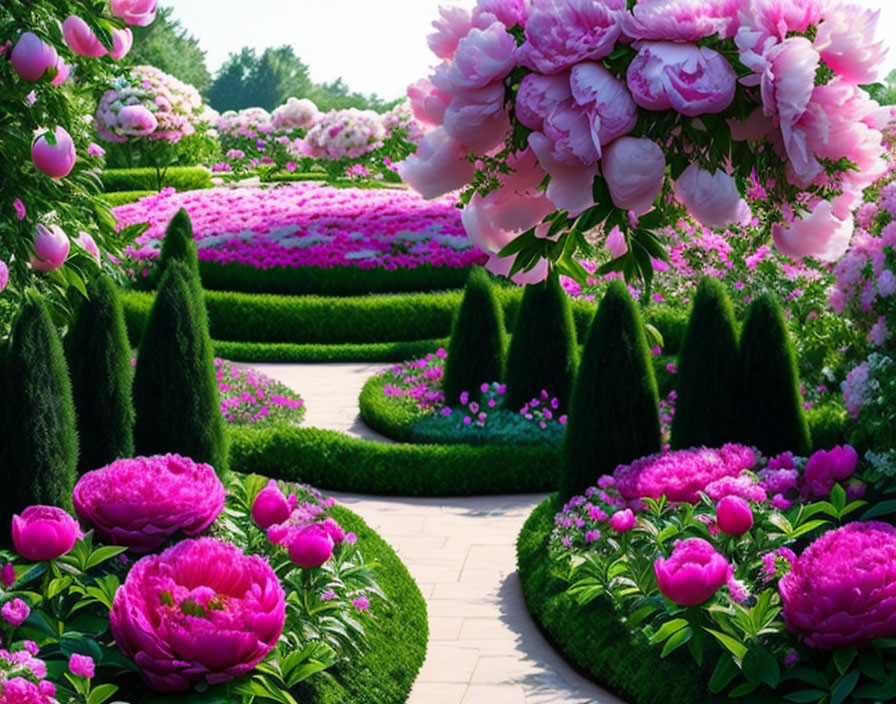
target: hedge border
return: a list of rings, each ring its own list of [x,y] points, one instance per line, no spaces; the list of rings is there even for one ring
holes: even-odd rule
[[[665,659],[659,658],[659,648],[650,645],[643,635],[629,631],[622,626],[612,605],[599,599],[581,608],[565,591],[564,582],[552,575],[547,542],[553,527],[553,518],[562,505],[555,493],[536,508],[525,523],[517,542],[518,569],[527,608],[539,629],[569,664],[583,675],[633,704],[666,704],[670,702],[685,704],[722,704],[731,700],[708,694],[707,685],[709,677],[687,655],[678,650]]]
[[[108,169],[100,173],[100,180],[105,191],[112,192],[148,190],[156,193],[157,173],[154,168],[141,167],[126,169]],[[166,169],[162,181],[163,188],[172,187],[179,191],[208,189],[212,187],[212,172],[204,167],[171,167]]]
[[[560,448],[543,447],[491,446],[383,443],[364,440],[330,430],[289,426],[277,426],[269,428],[229,428],[231,468],[235,471],[309,483],[323,490],[394,496],[425,496],[429,497],[551,492],[559,482]]]
[[[363,363],[393,363],[397,361],[422,357],[447,345],[448,338],[389,343],[302,344],[213,341],[213,349],[216,356],[231,361],[249,363]]]
[[[137,202],[143,198],[148,196],[155,195],[155,191],[147,190],[135,190],[133,191],[119,191],[100,194],[100,198],[104,201],[111,207],[116,207]]]
[[[369,632],[369,647],[362,657],[327,671],[331,676],[316,676],[297,687],[297,700],[312,704],[404,704],[425,659],[428,641],[428,621],[426,604],[418,586],[392,547],[359,516],[345,507],[336,505],[330,512],[343,528],[358,535],[366,559],[376,559],[380,564],[376,578],[391,602],[389,609],[377,615],[377,627]]]

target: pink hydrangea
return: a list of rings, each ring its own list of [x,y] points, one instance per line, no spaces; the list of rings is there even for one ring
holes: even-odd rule
[[[788,628],[802,637],[808,646],[825,650],[849,646],[863,647],[872,639],[896,636],[896,527],[876,522],[850,524],[824,534],[807,548],[779,583],[784,618]]]
[[[175,454],[119,460],[107,467],[84,474],[75,486],[73,497],[76,512],[81,520],[93,526],[101,539],[115,545],[127,546],[135,552],[152,552],[179,530],[191,536],[201,533],[216,519],[225,506],[226,490],[212,467]]]
[[[110,616],[112,634],[121,651],[136,662],[148,687],[157,692],[187,692],[197,683],[218,684],[249,673],[274,648],[284,628],[286,607],[284,592],[271,566],[261,556],[245,556],[237,547],[211,538],[182,541],[159,555],[146,556],[136,563],[115,596]]]

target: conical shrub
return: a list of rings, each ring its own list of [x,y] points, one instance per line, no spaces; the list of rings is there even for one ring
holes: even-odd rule
[[[36,299],[26,301],[14,326],[11,344],[4,366],[4,404],[7,408],[4,418],[3,445],[0,449],[0,474],[4,488],[0,502],[0,524],[6,532],[9,528],[12,515],[33,504],[44,504],[70,508],[78,458],[78,441],[71,383],[60,336],[44,303]]]
[[[552,274],[544,282],[526,287],[514,328],[508,353],[506,377],[507,393],[505,402],[510,409],[517,410],[545,390],[560,400],[560,412],[567,410],[578,360],[578,346],[574,321],[570,304],[557,276]]]
[[[198,255],[190,216],[185,209],[180,209],[174,216],[169,224],[163,239],[158,262],[158,266],[161,271],[165,270],[170,262],[179,261],[198,274]]]
[[[504,325],[503,310],[496,297],[485,269],[478,268],[471,273],[468,280],[463,300],[454,324],[448,349],[443,384],[444,393],[449,404],[456,404],[461,393],[467,391],[474,397],[478,396],[480,387],[483,382],[503,381],[506,346],[506,331]]]
[[[613,472],[618,466],[661,450],[661,434],[659,422],[657,389],[641,316],[625,285],[619,281],[613,281],[598,308],[587,338],[573,392],[563,453],[564,466],[561,493],[565,499],[582,492],[605,474]]]
[[[675,450],[701,446],[719,447],[735,439],[737,414],[735,408],[738,374],[738,349],[735,317],[730,299],[723,284],[715,279],[707,277],[701,281],[696,294],[678,365],[676,411],[672,427],[671,445]]]
[[[804,414],[796,361],[787,325],[780,305],[772,295],[764,295],[755,300],[749,307],[741,335],[739,361],[739,385],[737,403],[739,410],[738,429],[741,442],[755,446],[768,456],[791,450],[798,454],[807,454],[810,449],[808,425]]]
[[[122,305],[115,286],[109,277],[101,276],[94,279],[88,287],[88,299],[80,304],[75,320],[66,339],[66,348],[72,382],[80,444],[78,471],[82,473],[102,467],[118,459],[134,455],[133,429],[134,413],[131,392],[133,369],[131,365],[132,351],[128,340]]]
[[[139,348],[133,390],[136,421],[134,434],[136,452],[142,456],[173,452],[213,465],[221,473],[227,468],[227,451],[210,338],[194,294],[195,281],[190,280],[196,275],[180,262],[172,261],[167,266]]]

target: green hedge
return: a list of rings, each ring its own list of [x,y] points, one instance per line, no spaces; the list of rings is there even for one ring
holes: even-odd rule
[[[424,413],[411,400],[386,397],[382,390],[389,381],[385,376],[374,375],[368,379],[363,387],[359,398],[360,414],[365,424],[385,436],[401,442],[410,441],[414,425],[420,420]]]
[[[338,506],[331,509],[331,513],[344,529],[357,534],[365,559],[376,559],[380,564],[376,578],[391,602],[390,606],[377,614],[375,625],[368,633],[368,647],[364,655],[311,678],[295,690],[297,700],[307,704],[404,704],[425,658],[428,638],[428,625],[426,605],[418,586],[392,548],[359,517],[347,509]]]
[[[550,491],[559,481],[559,449],[542,447],[386,444],[357,439],[335,431],[294,427],[231,428],[229,432],[231,447],[231,468],[237,471],[309,483],[322,489],[384,495],[421,496],[455,496],[537,492]]]
[[[390,343],[370,343],[316,344],[264,343],[213,341],[213,349],[216,356],[233,361],[242,362],[287,363],[330,363],[351,362],[388,363],[419,358],[446,346],[448,342],[447,338]]]
[[[136,202],[147,196],[155,195],[155,191],[149,190],[135,190],[133,191],[127,191],[104,193],[99,196],[110,206],[115,207]]]
[[[156,169],[150,168],[133,168],[131,169],[109,169],[102,172],[100,177],[104,190],[108,192],[137,191],[156,191],[157,181]],[[210,171],[201,167],[172,167],[166,170],[163,180],[163,187],[172,187],[180,191],[184,191],[211,188],[212,184],[212,175]]]
[[[620,622],[612,605],[603,600],[597,600],[582,608],[565,591],[566,583],[552,575],[547,542],[554,525],[553,518],[562,506],[555,494],[537,507],[522,529],[517,546],[519,574],[527,606],[535,621],[549,640],[572,665],[584,675],[634,704],[721,704],[731,700],[707,694],[708,673],[702,672],[684,651],[676,651],[665,659],[660,659],[658,647],[650,645],[645,638],[626,629]],[[712,653],[707,653],[707,662],[715,662]]]

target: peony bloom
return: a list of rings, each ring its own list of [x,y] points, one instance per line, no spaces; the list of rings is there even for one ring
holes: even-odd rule
[[[655,562],[654,567],[660,591],[666,598],[681,606],[694,606],[704,603],[714,595],[718,589],[727,583],[731,568],[724,556],[717,552],[709,542],[699,538],[692,538],[676,542],[672,554],[668,559],[660,558]]]
[[[10,62],[20,77],[29,82],[39,81],[49,69],[57,65],[58,57],[56,50],[50,45],[44,42],[32,32],[24,32],[10,54]]]
[[[610,527],[615,531],[621,533],[628,532],[635,526],[636,520],[633,512],[629,509],[624,509],[615,513],[610,517],[608,522]]]
[[[632,10],[632,14],[624,13],[621,17],[623,33],[632,40],[661,40],[679,42],[696,42],[703,38],[718,34],[721,39],[727,39],[734,36],[739,26],[738,14],[744,0],[714,0],[710,2],[703,0],[640,0]]]
[[[314,102],[306,98],[300,99],[290,97],[287,102],[276,109],[271,116],[272,125],[279,129],[289,130],[309,128],[313,125],[319,113],[318,109]]]
[[[751,210],[738,191],[736,182],[733,177],[720,170],[712,174],[694,163],[684,171],[675,183],[675,192],[693,217],[704,226],[716,229],[723,229],[736,224],[745,225],[751,220]]]
[[[77,159],[77,155],[73,140],[68,132],[62,126],[56,126],[54,133],[54,143],[50,143],[46,133],[39,136],[32,146],[32,159],[37,169],[54,179],[60,179],[68,176],[71,172]]]
[[[9,269],[7,264],[2,260],[0,260],[0,294],[4,291],[8,283],[9,279]]]
[[[118,122],[124,134],[130,137],[145,137],[154,133],[158,127],[158,122],[156,116],[147,108],[139,104],[137,105],[130,105],[122,108],[118,115]]]
[[[624,82],[614,76],[598,62],[583,62],[573,67],[570,73],[570,85],[573,99],[577,105],[585,109],[591,124],[591,130],[597,134],[597,145],[606,145],[633,130],[637,122],[637,107]]]
[[[542,74],[557,73],[584,60],[597,60],[608,56],[612,51],[620,34],[619,16],[627,9],[625,0],[540,0],[532,0],[525,31],[527,41],[520,49],[524,63]]]
[[[614,227],[607,236],[605,246],[612,257],[616,259],[624,255],[628,250],[628,244],[625,236],[619,227]]]
[[[25,559],[36,562],[51,560],[61,557],[72,549],[76,541],[82,537],[81,531],[73,517],[58,507],[37,505],[28,507],[19,515],[12,516],[12,538],[15,549]]]
[[[53,225],[48,227],[41,224],[37,224],[34,239],[35,258],[31,260],[31,267],[46,274],[59,268],[66,262],[70,249],[70,242],[68,236],[59,226]]]
[[[146,26],[152,23],[155,19],[157,7],[157,0],[110,0],[110,4],[112,13],[121,18],[130,25],[142,26]]]
[[[469,34],[473,26],[470,14],[465,8],[443,6],[438,9],[441,17],[431,23],[436,31],[427,37],[428,46],[438,58],[449,60],[453,58],[461,40]]]
[[[646,138],[621,137],[605,148],[602,163],[603,175],[607,182],[613,202],[619,208],[626,211],[634,211],[637,216],[650,210],[661,191],[665,177],[666,162],[661,148],[654,142]]]
[[[834,447],[831,451],[819,450],[812,455],[807,462],[803,478],[802,495],[812,498],[827,498],[836,483],[847,481],[854,473],[858,462],[858,455],[855,449],[848,445]]]
[[[127,28],[122,29],[112,29],[113,43],[113,48],[109,53],[110,57],[114,60],[118,61],[128,54],[132,47],[134,39],[132,31]]]
[[[416,152],[398,165],[400,176],[413,188],[427,199],[432,199],[468,184],[472,178],[475,170],[473,165],[467,158],[460,143],[446,132],[444,128],[438,128],[425,135]]]
[[[261,529],[266,530],[272,525],[282,523],[288,520],[295,505],[295,501],[291,502],[281,491],[276,481],[270,480],[265,488],[260,491],[252,505],[251,514],[254,521]]]
[[[846,253],[853,234],[855,224],[853,218],[839,219],[833,212],[834,205],[828,201],[820,201],[811,212],[787,225],[776,223],[772,226],[773,241],[780,252],[795,258],[812,257],[831,262],[836,261]]]
[[[511,128],[509,117],[504,105],[505,89],[503,82],[497,81],[482,88],[456,91],[443,117],[445,132],[467,150],[476,153],[486,153],[503,143]]]
[[[457,90],[470,90],[484,87],[504,79],[516,65],[517,45],[515,40],[502,23],[496,21],[484,29],[473,28],[468,34],[459,41],[453,60],[446,72],[445,78]]]
[[[727,495],[717,503],[717,522],[719,527],[723,532],[736,537],[740,537],[749,531],[753,524],[753,514],[750,506],[743,498],[733,495]]]
[[[245,555],[235,546],[210,538],[182,541],[158,555],[145,556],[135,564],[115,596],[110,616],[111,631],[121,651],[136,662],[147,687],[158,692],[187,692],[197,683],[218,684],[249,673],[275,647],[285,624],[285,594],[273,570],[262,557]]]
[[[224,487],[211,465],[195,463],[192,459],[170,455],[118,460],[104,468],[85,473],[75,486],[73,497],[75,510],[80,519],[94,527],[99,538],[114,545],[126,546],[136,552],[152,552],[179,530],[192,537],[203,532],[223,510],[226,494]]]
[[[16,628],[22,625],[27,619],[30,614],[30,609],[26,603],[20,598],[15,598],[3,604],[0,614],[8,624]]]
[[[104,56],[108,53],[106,47],[102,44],[88,24],[81,18],[71,14],[63,23],[63,36],[70,49],[76,54],[90,58],[96,58]]]
[[[692,44],[677,44],[669,42],[643,42],[627,73],[627,82],[636,103],[649,110],[662,110],[671,109],[691,117],[724,111],[733,101],[737,80],[734,69],[722,55],[711,49],[698,47]]]
[[[533,268],[528,271],[519,271],[510,278],[510,272],[516,260],[516,255],[505,257],[499,257],[493,254],[489,259],[485,266],[486,270],[498,276],[508,278],[519,286],[523,286],[535,284],[545,280],[550,272],[548,261],[543,258],[539,259]]]
[[[824,534],[808,547],[796,561],[789,573],[783,576],[779,583],[785,622],[790,630],[802,636],[808,646],[824,650],[848,646],[863,647],[872,639],[896,636],[896,527],[878,522],[850,523]]]
[[[473,11],[473,19],[475,23],[481,23],[486,15],[494,16],[509,29],[517,25],[525,29],[528,17],[530,0],[478,0]]]
[[[425,78],[409,86],[407,92],[414,117],[424,125],[437,126],[443,124],[445,112],[451,100],[451,95],[435,86],[431,80]]]
[[[82,231],[74,241],[84,251],[93,258],[97,265],[100,265],[101,261],[101,255],[98,247],[93,237],[89,233]]]
[[[882,62],[886,53],[883,41],[874,42],[880,10],[875,11],[852,4],[835,4],[826,11],[824,21],[819,25],[814,44],[822,59],[829,68],[848,81],[855,84],[869,84],[877,81],[877,68]]]
[[[593,184],[597,171],[597,165],[571,165],[560,160],[555,156],[554,149],[555,145],[550,138],[540,132],[533,132],[529,137],[529,145],[537,157],[540,165],[551,177],[546,193],[549,200],[560,210],[567,210],[571,217],[575,217],[594,204],[593,195]]]
[[[73,675],[83,677],[91,680],[95,674],[95,663],[92,657],[75,653],[70,656],[69,663],[69,670]]]
[[[290,533],[288,540],[287,549],[291,561],[298,566],[306,569],[319,567],[331,558],[333,552],[334,542],[329,531],[321,524],[310,524]]]
[[[51,84],[58,87],[64,84],[69,78],[71,71],[71,67],[60,57],[55,64],[56,76],[52,79]]]

